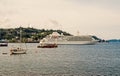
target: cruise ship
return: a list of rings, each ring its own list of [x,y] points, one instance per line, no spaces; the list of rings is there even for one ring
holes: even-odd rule
[[[48,35],[39,42],[43,41],[47,43],[55,43],[59,45],[64,45],[62,44],[66,45],[71,44],[75,44],[88,45],[93,45],[97,43],[99,41],[97,40],[92,36],[91,35],[77,36],[65,36],[62,34],[56,33],[58,32],[53,32],[52,34]]]

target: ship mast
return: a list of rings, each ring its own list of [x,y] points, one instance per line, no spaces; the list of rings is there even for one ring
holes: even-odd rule
[[[77,36],[79,36],[79,31],[77,31]]]

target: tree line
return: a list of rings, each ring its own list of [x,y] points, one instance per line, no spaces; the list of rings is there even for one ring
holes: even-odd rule
[[[55,30],[49,29],[51,30],[39,29],[29,27],[25,28],[24,27],[21,27],[17,28],[12,28],[6,29],[0,28],[0,40],[7,40],[9,42],[19,42],[20,40],[20,31],[21,29],[22,39],[21,41],[24,42],[39,42],[39,40],[50,34],[52,34],[54,32],[58,32],[59,34],[63,33],[63,35],[68,36],[72,35],[71,34],[61,30]]]

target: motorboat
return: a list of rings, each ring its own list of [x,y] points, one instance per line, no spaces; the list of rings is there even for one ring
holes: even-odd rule
[[[41,48],[57,48],[59,46],[56,44],[42,44],[44,45],[39,45],[36,47]]]
[[[11,54],[26,54],[27,49],[19,48],[14,48],[10,50]]]
[[[57,48],[59,46],[54,42],[50,42],[46,41],[45,37],[44,39],[42,39],[37,47],[38,48]]]
[[[4,47],[8,46],[8,42],[5,40],[0,40],[0,47]]]
[[[0,43],[0,47],[4,46],[8,46],[8,43]]]

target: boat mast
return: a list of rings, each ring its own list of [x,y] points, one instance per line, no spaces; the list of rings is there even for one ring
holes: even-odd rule
[[[21,26],[20,28],[20,44],[21,42]]]
[[[22,34],[21,36],[22,32],[21,27],[20,28],[20,47],[21,49],[22,38]]]
[[[0,30],[0,41],[1,39],[1,28]]]

